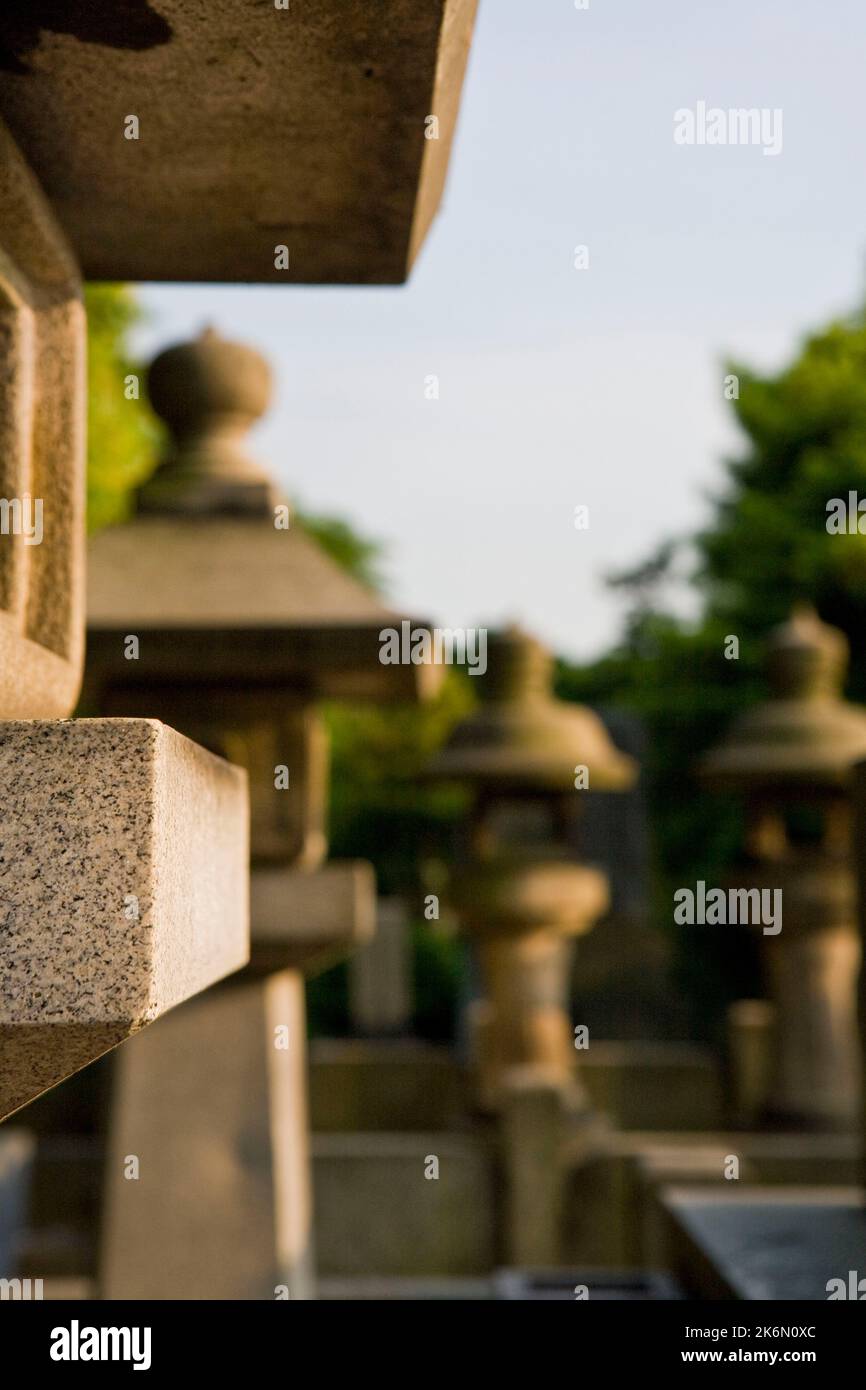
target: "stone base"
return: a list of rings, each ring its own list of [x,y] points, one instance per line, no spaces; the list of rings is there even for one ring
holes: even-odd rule
[[[749,1134],[736,1132],[699,1134],[610,1131],[603,1150],[571,1165],[563,1231],[563,1248],[567,1259],[600,1267],[638,1266],[646,1268],[667,1268],[666,1224],[659,1215],[658,1195],[668,1184],[687,1185],[728,1193],[745,1183],[822,1185],[831,1182],[855,1182],[859,1177],[857,1141],[847,1136]],[[739,1179],[726,1179],[732,1156],[739,1161]]]
[[[316,1039],[310,1043],[310,1100],[311,1122],[314,1132],[388,1131],[397,1132],[432,1131],[451,1128],[466,1114],[469,1106],[468,1079],[451,1049],[408,1040],[378,1041]]]
[[[421,1277],[367,1277],[319,1279],[319,1301],[476,1301],[489,1300],[494,1297],[493,1286],[488,1279]]]
[[[785,1188],[770,1192],[750,1187],[726,1194],[708,1194],[696,1188],[670,1188],[662,1197],[669,1224],[673,1271],[690,1299],[783,1300],[827,1301],[832,1291],[849,1286],[851,1272],[866,1274],[866,1215],[860,1190],[856,1188]]]
[[[577,1052],[581,1077],[592,1106],[608,1116],[615,1125],[624,1130],[682,1130],[697,1131],[717,1129],[723,1122],[722,1069],[714,1050],[698,1044],[671,1042],[618,1042],[596,1041],[586,1051]]]
[[[709,1197],[712,1190],[727,1198],[746,1184],[818,1186],[853,1185],[860,1180],[860,1148],[855,1135],[733,1133],[695,1137],[686,1135],[658,1136],[662,1142],[648,1142],[636,1153],[630,1172],[630,1202],[635,1214],[636,1244],[632,1247],[638,1260],[647,1265],[666,1263],[669,1256],[666,1243],[668,1225],[660,1199],[667,1186],[701,1186]],[[738,1179],[725,1177],[731,1158],[738,1159]]]
[[[573,1301],[586,1299],[594,1301],[669,1301],[683,1298],[679,1287],[662,1272],[637,1270],[600,1270],[575,1267],[548,1269],[507,1269],[498,1271],[493,1279],[494,1297],[511,1301]]]
[[[468,1112],[472,1105],[467,1072],[456,1059],[453,1049],[406,1040],[384,1041],[316,1039],[310,1046],[310,1087],[313,1130],[408,1130],[446,1128]],[[638,1043],[594,1042],[589,1049],[577,1053],[578,1073],[591,1106],[623,1130],[718,1130],[723,1120],[721,1070],[711,1049],[686,1043]]]

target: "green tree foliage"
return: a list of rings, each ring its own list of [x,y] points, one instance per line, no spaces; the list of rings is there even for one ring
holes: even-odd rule
[[[866,317],[861,313],[811,336],[781,372],[764,375],[734,361],[725,368],[739,377],[739,398],[731,403],[744,436],[744,450],[726,464],[726,488],[714,501],[711,523],[691,544],[697,559],[693,578],[703,599],[700,622],[686,625],[666,612],[658,591],[683,547],[671,541],[634,570],[611,580],[630,600],[623,638],[607,656],[585,668],[561,667],[558,687],[562,695],[602,706],[614,703],[638,713],[647,729],[648,751],[644,773],[655,853],[654,912],[656,923],[674,937],[678,983],[694,1005],[695,1031],[710,1032],[726,999],[760,989],[754,945],[746,933],[705,928],[696,949],[694,935],[678,935],[672,921],[672,891],[701,879],[717,883],[736,859],[743,831],[739,804],[703,792],[693,776],[696,756],[720,737],[736,713],[764,696],[763,651],[767,631],[787,617],[796,599],[811,599],[823,619],[844,629],[853,645],[849,693],[866,696],[866,653],[858,639],[866,613],[866,535],[829,535],[826,526],[828,501],[854,490],[866,498]],[[739,637],[739,660],[725,659],[725,640],[730,634]]]
[[[101,284],[86,286],[85,297],[88,321],[88,413],[87,492],[89,530],[96,530],[129,516],[133,491],[154,469],[159,435],[157,425],[144,400],[142,367],[130,359],[127,336],[141,314],[130,290],[124,285]],[[135,377],[140,384],[137,400],[129,377]]]
[[[729,490],[717,503],[713,525],[699,538],[700,575],[709,611],[744,635],[757,637],[786,617],[797,597],[811,598],[824,619],[842,627],[852,637],[860,627],[866,602],[866,535],[830,535],[826,528],[828,500],[854,490],[866,497],[866,317],[862,311],[846,322],[836,322],[808,339],[795,359],[778,374],[764,377],[735,364],[728,368],[740,376],[740,399],[732,403],[749,445],[743,456],[728,463]],[[862,691],[862,663],[854,674]]]
[[[362,537],[351,525],[341,518],[311,513],[296,504],[292,510],[292,520],[310,534],[327,553],[341,566],[369,588],[378,589],[382,586],[381,569],[382,547],[377,541]]]

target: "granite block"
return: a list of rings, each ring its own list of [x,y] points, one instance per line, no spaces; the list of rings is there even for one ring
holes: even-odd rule
[[[248,825],[245,774],[155,720],[14,721],[0,725],[0,1118],[14,1111],[183,1001],[248,960]]]

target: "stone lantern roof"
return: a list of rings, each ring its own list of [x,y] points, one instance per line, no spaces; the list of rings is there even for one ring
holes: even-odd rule
[[[270,371],[264,358],[251,348],[225,340],[209,327],[193,342],[173,346],[155,358],[148,377],[151,400],[173,437],[162,464],[140,492],[135,518],[96,534],[90,542],[88,584],[88,672],[102,674],[108,664],[131,680],[145,677],[122,660],[124,636],[147,634],[147,679],[171,682],[196,680],[296,685],[312,698],[415,698],[434,689],[439,672],[431,666],[383,665],[379,659],[381,628],[399,625],[402,617],[331,559],[297,524],[277,525],[289,513],[271,479],[246,450],[244,433],[270,402]]]
[[[842,632],[823,623],[810,605],[796,605],[789,619],[770,634],[767,652],[767,675],[771,690],[770,698],[743,713],[734,723],[724,741],[704,755],[699,764],[700,777],[712,786],[747,792],[801,787],[806,790],[841,788],[847,784],[853,763],[866,756],[866,710],[843,699],[841,692],[848,661],[848,643]]]
[[[457,725],[431,766],[433,776],[473,782],[481,786],[531,791],[565,792],[574,788],[574,768],[580,764],[588,767],[591,790],[621,790],[632,784],[638,771],[632,758],[616,749],[599,717],[585,707],[556,699],[552,693],[553,657],[544,646],[514,625],[499,634],[492,634],[488,643],[488,671],[481,681],[481,706]]]

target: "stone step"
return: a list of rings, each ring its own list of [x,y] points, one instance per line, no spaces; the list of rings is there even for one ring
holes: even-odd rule
[[[317,1285],[319,1301],[473,1301],[488,1300],[493,1297],[492,1285],[488,1279],[477,1279],[393,1277],[320,1278]]]
[[[494,1154],[485,1134],[460,1135],[444,1132],[323,1134],[313,1136],[314,1224],[317,1265],[320,1277],[469,1277],[487,1274],[496,1265],[494,1204],[496,1195]]]
[[[468,1103],[467,1080],[451,1049],[412,1040],[381,1041],[318,1039],[310,1043],[309,1095],[312,1130],[319,1132],[374,1131],[400,1132],[442,1130],[457,1124]]]
[[[469,1080],[452,1049],[412,1040],[381,1041],[318,1039],[310,1046],[310,1102],[313,1128],[318,1131],[406,1131],[447,1128],[456,1125],[471,1104]],[[722,1079],[719,1059],[710,1047],[692,1043],[593,1041],[588,1049],[577,1054],[580,1073],[592,1104],[625,1130],[717,1130],[723,1123]]]

